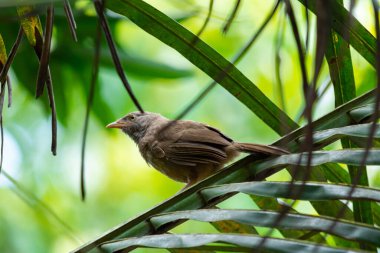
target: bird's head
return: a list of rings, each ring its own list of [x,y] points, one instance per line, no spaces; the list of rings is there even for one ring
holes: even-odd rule
[[[132,112],[114,122],[111,123],[106,126],[108,128],[118,128],[128,135],[137,143],[138,143],[140,139],[144,136],[148,128],[153,125],[158,121],[164,118],[160,114],[148,112],[140,113],[142,112]]]

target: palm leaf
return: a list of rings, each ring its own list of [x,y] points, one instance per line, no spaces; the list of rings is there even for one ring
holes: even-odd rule
[[[263,182],[251,182],[236,184],[231,184],[231,182],[241,182],[263,171],[292,164],[298,164],[305,165],[307,160],[307,154],[292,154],[266,160],[257,161],[247,166],[240,161],[192,187],[168,200],[138,217],[126,223],[121,225],[105,235],[83,246],[75,252],[86,252],[94,248],[100,244],[113,239],[144,235],[153,232],[151,226],[147,221],[151,216],[156,214],[181,210],[190,210],[214,205],[233,195],[237,192],[243,192],[260,195],[276,197],[292,197],[289,193],[289,183]],[[292,187],[301,188],[300,197],[307,200],[338,199],[342,199],[347,198],[347,194],[351,189],[350,185],[337,185],[317,183],[294,183]],[[360,164],[364,150],[342,150],[340,151],[321,151],[313,152],[312,166],[333,162],[352,164]],[[357,187],[352,196],[353,199],[367,199],[380,201],[380,190],[362,187]],[[380,150],[372,150],[369,154],[366,164],[380,164]],[[223,186],[217,186],[201,190],[203,188],[210,185],[224,184],[225,183],[230,183]],[[165,230],[170,229],[174,224],[165,228]]]
[[[335,248],[312,243],[306,243],[302,241],[270,238],[267,239],[265,244],[261,246],[262,238],[258,236],[248,235],[222,234],[178,234],[176,235],[161,235],[147,236],[140,238],[132,238],[106,243],[101,246],[101,250],[104,252],[114,252],[138,246],[154,248],[192,248],[205,249],[204,245],[212,243],[222,243],[229,244],[229,246],[209,246],[208,249],[231,252],[250,252],[258,248],[274,252],[289,253],[300,252],[298,253],[311,252],[317,248],[320,253],[350,253],[363,252],[354,250]]]
[[[377,189],[359,186],[355,187],[355,190],[350,197],[347,193],[351,191],[352,185],[342,185],[330,184],[315,182],[293,182],[292,184],[288,182],[246,182],[242,183],[237,183],[215,186],[201,190],[202,197],[207,201],[209,201],[231,193],[235,193],[239,192],[262,196],[280,198],[295,198],[294,192],[302,190],[296,197],[301,200],[319,200],[317,201],[325,200],[348,199],[368,200],[380,202],[380,190]],[[370,155],[374,157],[374,154]],[[292,191],[289,190],[291,187]]]
[[[350,240],[357,240],[372,243],[375,245],[380,246],[380,241],[377,239],[380,238],[380,229],[363,224],[340,220],[339,220],[332,231],[328,229],[335,220],[333,218],[329,217],[306,215],[294,213],[286,213],[276,228],[304,230],[321,231],[334,234]],[[194,220],[206,222],[210,222],[230,220],[240,223],[254,226],[265,227],[272,227],[275,221],[281,214],[280,212],[251,210],[233,210],[211,209],[200,209],[202,210],[180,211],[172,213],[168,213],[152,217],[149,222],[154,226],[154,230],[159,230],[160,227],[174,221],[183,219],[190,220]]]

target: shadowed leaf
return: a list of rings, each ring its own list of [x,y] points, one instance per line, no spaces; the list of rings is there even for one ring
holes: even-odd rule
[[[243,252],[251,252],[259,246],[262,239],[262,237],[250,235],[215,234],[183,234],[181,235],[159,235],[147,236],[139,238],[133,238],[110,242],[103,244],[100,248],[105,252],[114,252],[125,249],[132,246],[141,246],[153,248],[191,248],[205,245],[211,243],[224,243],[234,245],[230,248],[220,248],[218,250],[232,252],[235,246],[240,246],[239,251],[243,250]],[[306,243],[301,241],[267,238],[267,243],[261,247],[261,249],[284,253],[299,253],[310,252],[318,246],[318,253],[349,253],[360,252],[360,251],[336,248],[310,243]]]
[[[345,221],[339,221],[333,232],[328,230],[329,224],[333,223],[334,219],[330,217],[320,216],[315,216],[291,213],[287,213],[276,228],[318,231],[330,233],[337,235],[350,240],[358,240],[372,243],[375,245],[380,246],[380,241],[377,239],[380,238],[380,229],[363,224]],[[155,226],[155,230],[161,226],[174,221],[182,219],[187,219],[208,222],[222,221],[231,220],[236,222],[253,226],[266,227],[272,227],[275,220],[280,214],[279,212],[248,210],[234,210],[212,209],[201,209],[203,210],[182,211],[155,216],[150,219],[151,223]]]
[[[338,185],[325,183],[309,182],[294,182],[292,187],[299,188],[303,187],[303,191],[300,194],[297,199],[304,200],[325,200],[348,199],[353,199],[370,200],[380,202],[380,190],[378,189],[358,186],[355,190],[351,198],[346,194],[351,190],[351,185]],[[243,183],[235,183],[218,186],[214,186],[201,190],[202,196],[208,201],[226,194],[234,192],[239,192],[268,197],[295,199],[293,195],[289,190],[290,182],[245,182]]]

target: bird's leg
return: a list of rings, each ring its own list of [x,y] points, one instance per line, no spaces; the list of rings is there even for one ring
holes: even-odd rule
[[[182,192],[184,191],[195,184],[203,180],[211,175],[210,173],[206,173],[202,174],[198,173],[193,173],[187,177],[187,183],[177,194]]]
[[[190,181],[180,190],[183,191],[195,184],[197,181]]]
[[[176,193],[178,194],[184,191],[199,181],[200,180],[196,180],[198,179],[192,177],[188,177],[187,182],[187,184],[181,189]]]
[[[177,195],[181,193],[191,186],[192,185],[195,183],[189,184],[191,183],[187,183],[184,187],[179,190],[175,195]]]

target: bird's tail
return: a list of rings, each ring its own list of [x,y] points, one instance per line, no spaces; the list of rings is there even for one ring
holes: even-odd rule
[[[270,155],[280,155],[289,154],[289,152],[281,148],[273,146],[256,144],[248,143],[239,143],[235,142],[234,145],[237,151],[241,152],[250,153],[258,153]]]

